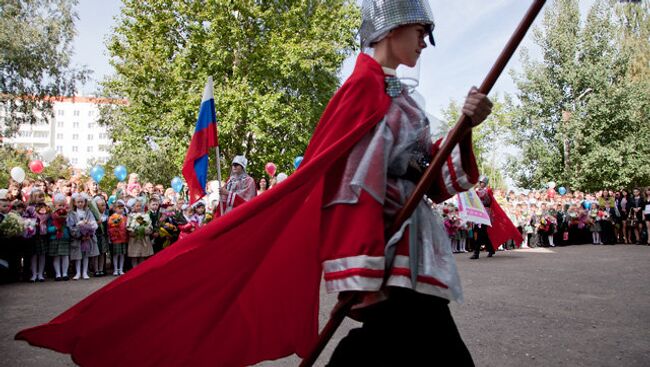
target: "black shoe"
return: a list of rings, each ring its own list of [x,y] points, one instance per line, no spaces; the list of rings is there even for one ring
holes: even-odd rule
[[[63,276],[62,279],[64,281],[68,281],[70,279],[69,276],[65,275],[67,276]]]
[[[62,277],[55,277],[55,281],[62,281]]]
[[[45,279],[43,278],[39,278],[41,279],[37,279],[37,281],[43,283],[41,282],[45,282]]]
[[[479,257],[479,256],[475,254],[471,256],[470,259],[478,259]]]
[[[490,257],[494,256],[494,253],[488,253],[487,257],[489,258]]]

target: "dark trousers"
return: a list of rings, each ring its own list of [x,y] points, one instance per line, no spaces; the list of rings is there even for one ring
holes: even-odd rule
[[[481,227],[475,226],[474,229],[477,233],[477,239],[475,243],[474,250],[474,255],[479,256],[481,245],[485,245],[486,249],[490,254],[494,254],[495,251],[489,238],[487,231],[487,225],[482,225]]]
[[[328,367],[366,366],[381,367],[426,366],[474,366],[473,360],[458,331],[448,307],[448,301],[437,297],[420,294],[407,289],[392,289],[390,299],[369,307],[363,313],[364,321],[361,328],[354,329],[338,344],[329,361]]]

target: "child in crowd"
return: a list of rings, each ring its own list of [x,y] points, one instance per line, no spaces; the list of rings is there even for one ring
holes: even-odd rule
[[[102,196],[97,196],[93,198],[101,218],[98,221],[98,227],[96,233],[97,243],[100,255],[93,258],[93,267],[95,270],[95,276],[101,276],[105,275],[104,271],[107,257],[109,253],[108,222],[109,213],[106,202]]]
[[[191,218],[192,221],[196,223],[199,228],[210,222],[213,218],[212,214],[206,212],[206,206],[204,200],[199,200],[192,206],[194,213]]]
[[[154,253],[150,238],[152,231],[152,227],[150,218],[144,211],[144,206],[141,198],[133,198],[129,200],[128,205],[131,210],[128,216],[127,229],[129,233],[129,239],[127,253],[131,261],[132,268],[136,266]]]
[[[182,205],[182,212],[176,218],[178,223],[178,227],[180,231],[179,240],[181,240],[189,235],[195,231],[198,227],[197,223],[193,219],[194,212],[192,207],[186,204]]]
[[[592,244],[597,245],[602,244],[601,237],[601,224],[600,222],[603,217],[599,214],[603,211],[599,210],[598,204],[592,203],[590,211],[590,230],[592,234]]]
[[[113,263],[113,267],[115,276],[124,274],[123,270],[124,266],[125,255],[127,252],[128,234],[127,229],[127,218],[125,214],[125,208],[123,200],[117,200],[114,205],[114,213],[108,218],[108,230],[109,240],[111,244],[111,251]]]
[[[47,223],[47,232],[49,236],[48,254],[52,259],[53,266],[55,273],[55,281],[69,280],[68,272],[70,257],[71,235],[70,231],[67,225],[68,209],[67,199],[65,195],[61,193],[56,193],[53,198],[53,210]]]
[[[158,241],[161,242],[161,248],[165,248],[177,241],[179,233],[178,225],[175,218],[176,214],[174,207],[171,203],[167,202],[162,205],[162,212],[159,229],[158,229],[160,236],[158,237]]]
[[[48,242],[47,224],[49,217],[49,211],[45,203],[45,194],[43,190],[39,189],[33,189],[29,195],[30,199],[28,205],[23,214],[23,218],[25,219],[26,229],[24,236],[27,242],[28,250],[31,256],[31,267],[32,273],[31,282],[43,282],[46,257],[48,250]]]
[[[72,211],[68,214],[67,223],[73,238],[71,245],[70,258],[75,262],[76,274],[72,279],[77,280],[81,278],[85,279],[89,279],[88,270],[89,258],[100,255],[95,234],[98,225],[96,220],[88,206],[88,198],[86,194],[76,193],[72,195]]]
[[[160,202],[158,196],[152,196],[149,202],[149,206],[147,214],[149,216],[152,227],[152,231],[150,240],[152,244],[154,254],[162,250],[162,242],[159,238],[160,234],[158,229],[159,229],[161,224],[162,218],[162,212],[160,209]]]

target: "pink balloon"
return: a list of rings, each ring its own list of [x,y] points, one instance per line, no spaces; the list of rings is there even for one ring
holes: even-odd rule
[[[276,171],[277,168],[275,164],[271,162],[270,162],[265,165],[265,170],[268,175],[272,177],[275,175]]]
[[[42,161],[38,160],[34,160],[29,163],[29,167],[32,172],[38,174],[42,172],[44,168]]]

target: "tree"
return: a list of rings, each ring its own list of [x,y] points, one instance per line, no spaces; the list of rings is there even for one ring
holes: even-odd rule
[[[355,48],[354,37],[359,16],[355,2],[350,0],[305,1],[285,0],[243,0],[213,1],[207,6],[203,2],[151,1],[145,2],[129,0],[124,2],[122,12],[108,46],[116,72],[115,77],[104,83],[106,95],[128,99],[130,104],[102,111],[102,121],[107,125],[114,140],[113,163],[125,165],[131,171],[136,171],[146,180],[167,181],[178,175],[195,125],[203,88],[208,76],[213,76],[215,81],[215,104],[219,126],[219,140],[221,151],[226,160],[226,175],[229,161],[237,154],[245,154],[249,161],[248,171],[262,176],[265,163],[271,161],[278,165],[278,171],[291,171],[294,157],[302,154],[325,106],[339,82],[337,74],[343,60]],[[214,161],[210,165],[209,177],[214,178],[216,171]],[[152,142],[159,149],[151,150]]]
[[[540,187],[548,181],[555,181],[564,186],[587,190],[650,184],[650,146],[646,143],[650,137],[650,131],[646,127],[650,111],[649,106],[650,95],[647,63],[642,63],[649,58],[647,42],[649,22],[647,4],[621,4],[612,0],[597,0],[587,14],[584,25],[580,21],[579,7],[576,0],[558,0],[545,10],[541,29],[535,29],[534,37],[542,52],[542,61],[532,61],[525,52],[522,57],[523,73],[516,77],[520,101],[512,131],[522,150],[521,159],[511,163],[511,172],[522,187]]]
[[[71,67],[70,58],[72,51],[72,42],[75,34],[74,21],[78,18],[73,8],[77,0],[3,0],[0,9],[0,48],[2,54],[0,61],[0,101],[4,114],[4,131],[0,133],[10,136],[16,133],[20,125],[26,123],[34,124],[40,119],[53,116],[52,109],[53,97],[74,95],[76,81],[84,82],[89,71]]]
[[[495,188],[506,189],[505,177],[502,173],[502,169],[497,162],[497,152],[511,141],[508,138],[510,131],[513,118],[513,102],[510,96],[506,94],[502,99],[499,95],[490,97],[493,103],[492,113],[488,117],[482,124],[473,129],[473,148],[479,169],[480,173],[486,176],[490,179],[490,185]],[[443,112],[446,125],[450,128],[456,123],[460,116],[462,106],[452,100]]]

